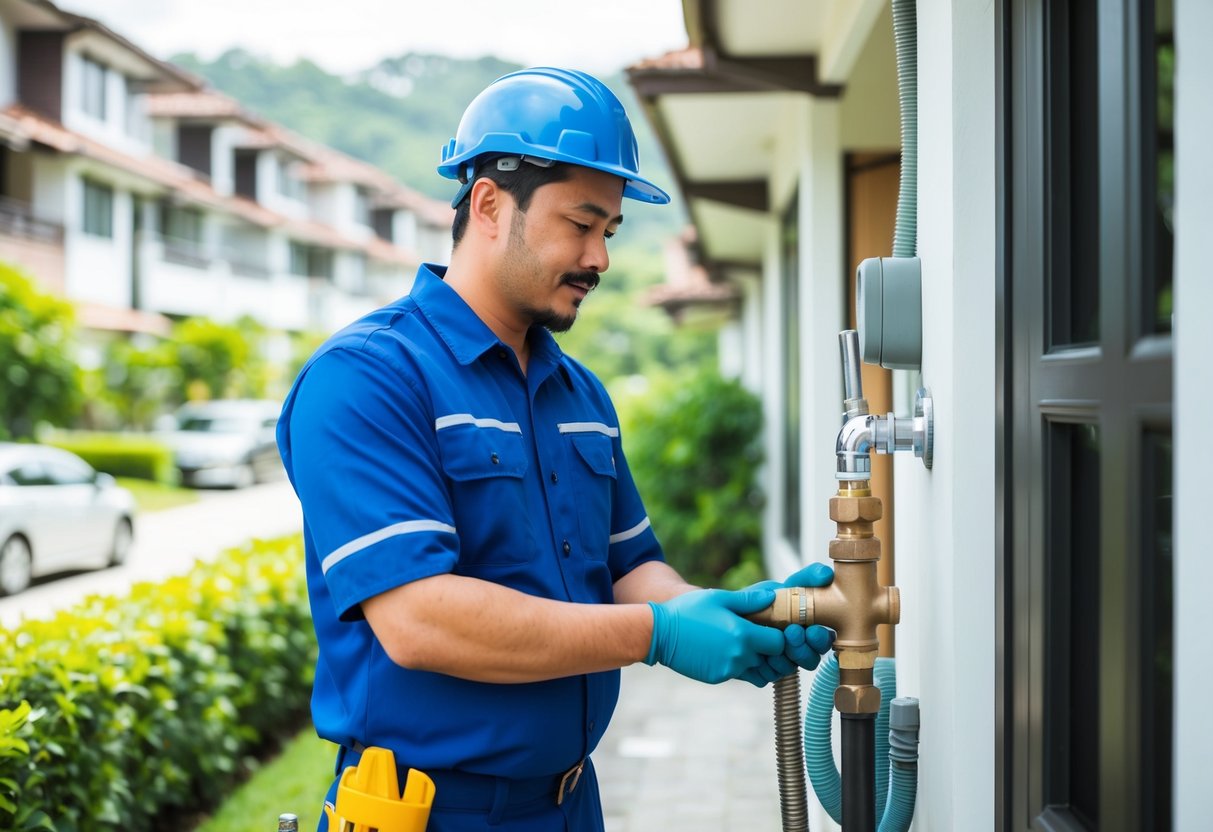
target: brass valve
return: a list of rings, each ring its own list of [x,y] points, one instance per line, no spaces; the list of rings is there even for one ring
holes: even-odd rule
[[[829,554],[834,563],[834,580],[827,587],[811,588],[796,587],[777,590],[775,602],[768,608],[746,618],[757,623],[782,628],[790,624],[820,624],[836,630],[834,649],[839,660],[840,682],[835,694],[835,706],[842,713],[877,713],[880,703],[880,691],[874,684],[873,673],[879,646],[876,627],[881,624],[898,624],[900,617],[900,598],[898,588],[878,585],[877,565],[881,552],[880,540],[874,536],[873,523],[882,516],[882,502],[872,495],[866,481],[843,482],[839,493],[830,499],[830,518],[837,523],[837,536],[829,542]]]

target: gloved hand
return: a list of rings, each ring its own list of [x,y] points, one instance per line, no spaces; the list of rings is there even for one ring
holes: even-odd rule
[[[784,628],[784,649],[781,654],[769,657],[755,669],[765,682],[771,682],[790,674],[799,666],[807,670],[815,670],[822,656],[831,646],[835,637],[834,631],[821,625],[812,625],[807,628],[798,624],[792,624]],[[799,587],[819,587],[828,585],[833,579],[834,573],[830,567],[821,563],[814,563],[790,575],[783,583],[771,580],[763,581],[748,587],[746,591]]]
[[[753,589],[734,592],[712,589],[689,592],[659,604],[650,602],[653,613],[653,633],[646,664],[660,663],[687,677],[713,685],[737,677],[761,687],[767,681],[756,669],[766,664],[765,658],[783,653],[785,637],[775,629],[752,623],[740,616],[759,611],[774,602],[774,591],[770,589]]]

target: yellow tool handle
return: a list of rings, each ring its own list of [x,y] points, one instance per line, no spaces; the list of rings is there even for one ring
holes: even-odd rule
[[[330,832],[425,832],[436,789],[433,779],[417,769],[409,769],[403,794],[399,791],[397,771],[393,753],[388,749],[373,747],[365,750],[357,767],[347,767],[341,774],[334,810],[325,806]]]

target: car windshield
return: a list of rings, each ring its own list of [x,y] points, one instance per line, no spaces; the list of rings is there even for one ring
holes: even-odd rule
[[[258,425],[257,420],[244,417],[187,416],[182,418],[179,424],[180,430],[195,432],[222,433],[237,433],[246,432],[257,429]]]

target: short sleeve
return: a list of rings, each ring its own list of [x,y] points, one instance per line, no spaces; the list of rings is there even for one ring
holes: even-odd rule
[[[450,572],[457,560],[459,548],[450,500],[441,471],[430,409],[405,370],[368,345],[358,349],[334,348],[314,360],[296,383],[280,421],[279,443],[286,469],[301,501],[306,527],[338,615],[346,619],[360,617],[359,603],[384,591],[429,576]]]

